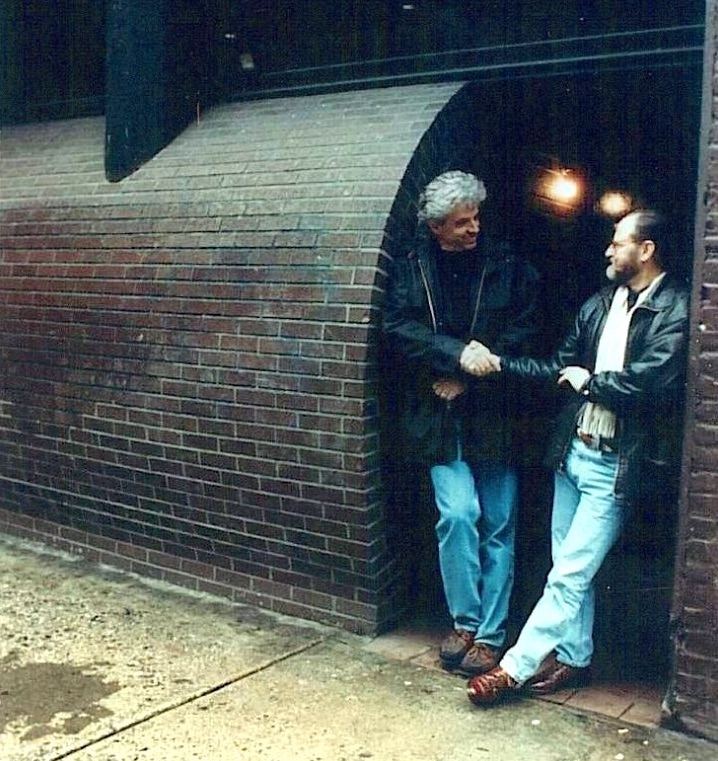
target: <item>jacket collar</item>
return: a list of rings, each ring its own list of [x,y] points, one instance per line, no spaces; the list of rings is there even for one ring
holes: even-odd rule
[[[646,308],[656,311],[662,311],[671,307],[674,303],[676,295],[677,287],[676,281],[667,273],[655,289],[640,306],[640,308]],[[618,286],[614,284],[610,284],[602,289],[600,293],[603,301],[608,310]]]
[[[507,252],[488,235],[482,232],[478,236],[476,251],[477,256],[486,263],[487,271],[499,268],[506,257]],[[414,250],[423,265],[433,272],[436,265],[436,259],[441,253],[437,243],[429,233],[425,233],[417,237]]]
[[[437,265],[437,257],[443,255],[437,244],[431,235],[426,234],[418,238],[414,249],[421,269],[425,276],[430,298],[436,308],[436,312],[440,320],[445,314],[445,295],[439,285]],[[480,261],[479,270],[480,274],[473,284],[470,299],[472,305],[472,314],[476,315],[480,295],[481,285],[486,275],[499,268],[506,257],[506,252],[489,237],[481,233],[477,242],[476,255]]]

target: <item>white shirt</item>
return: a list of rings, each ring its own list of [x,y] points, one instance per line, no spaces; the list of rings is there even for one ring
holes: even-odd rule
[[[663,271],[644,289],[640,292],[633,307],[628,309],[629,288],[625,285],[617,288],[598,344],[594,375],[603,371],[623,371],[630,323],[634,312],[654,291],[665,276]],[[610,439],[616,437],[616,414],[597,404],[588,402],[584,410],[580,425],[581,430],[592,435]]]

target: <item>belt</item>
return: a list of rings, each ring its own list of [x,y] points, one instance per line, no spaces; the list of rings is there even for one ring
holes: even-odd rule
[[[576,436],[581,440],[584,445],[591,449],[604,452],[610,452],[614,453],[618,452],[618,440],[589,434],[579,428],[576,432]]]

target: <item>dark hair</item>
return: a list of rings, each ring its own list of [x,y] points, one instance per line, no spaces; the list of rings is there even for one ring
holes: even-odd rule
[[[665,265],[668,232],[667,223],[664,215],[653,209],[637,209],[630,212],[626,216],[636,216],[634,236],[637,242],[649,240],[653,242],[655,246],[654,258],[661,267]]]

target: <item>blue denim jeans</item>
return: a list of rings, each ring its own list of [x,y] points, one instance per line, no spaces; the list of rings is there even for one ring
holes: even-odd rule
[[[501,463],[482,462],[472,468],[461,458],[449,464],[432,466],[431,475],[439,518],[436,526],[440,566],[446,600],[455,627],[474,632],[477,640],[498,648],[503,644],[506,634],[506,623],[514,573],[514,546],[517,493],[517,477],[514,469]]]
[[[614,487],[618,462],[617,454],[591,450],[576,438],[572,444],[566,459],[565,471],[556,472],[552,522],[552,567],[541,597],[527,620],[514,647],[508,650],[500,665],[521,684],[535,674],[544,658],[555,648],[560,662],[577,667],[585,667],[590,663],[593,651],[592,633],[594,616],[594,579],[607,554],[618,538],[623,524],[625,507],[615,496]]]

